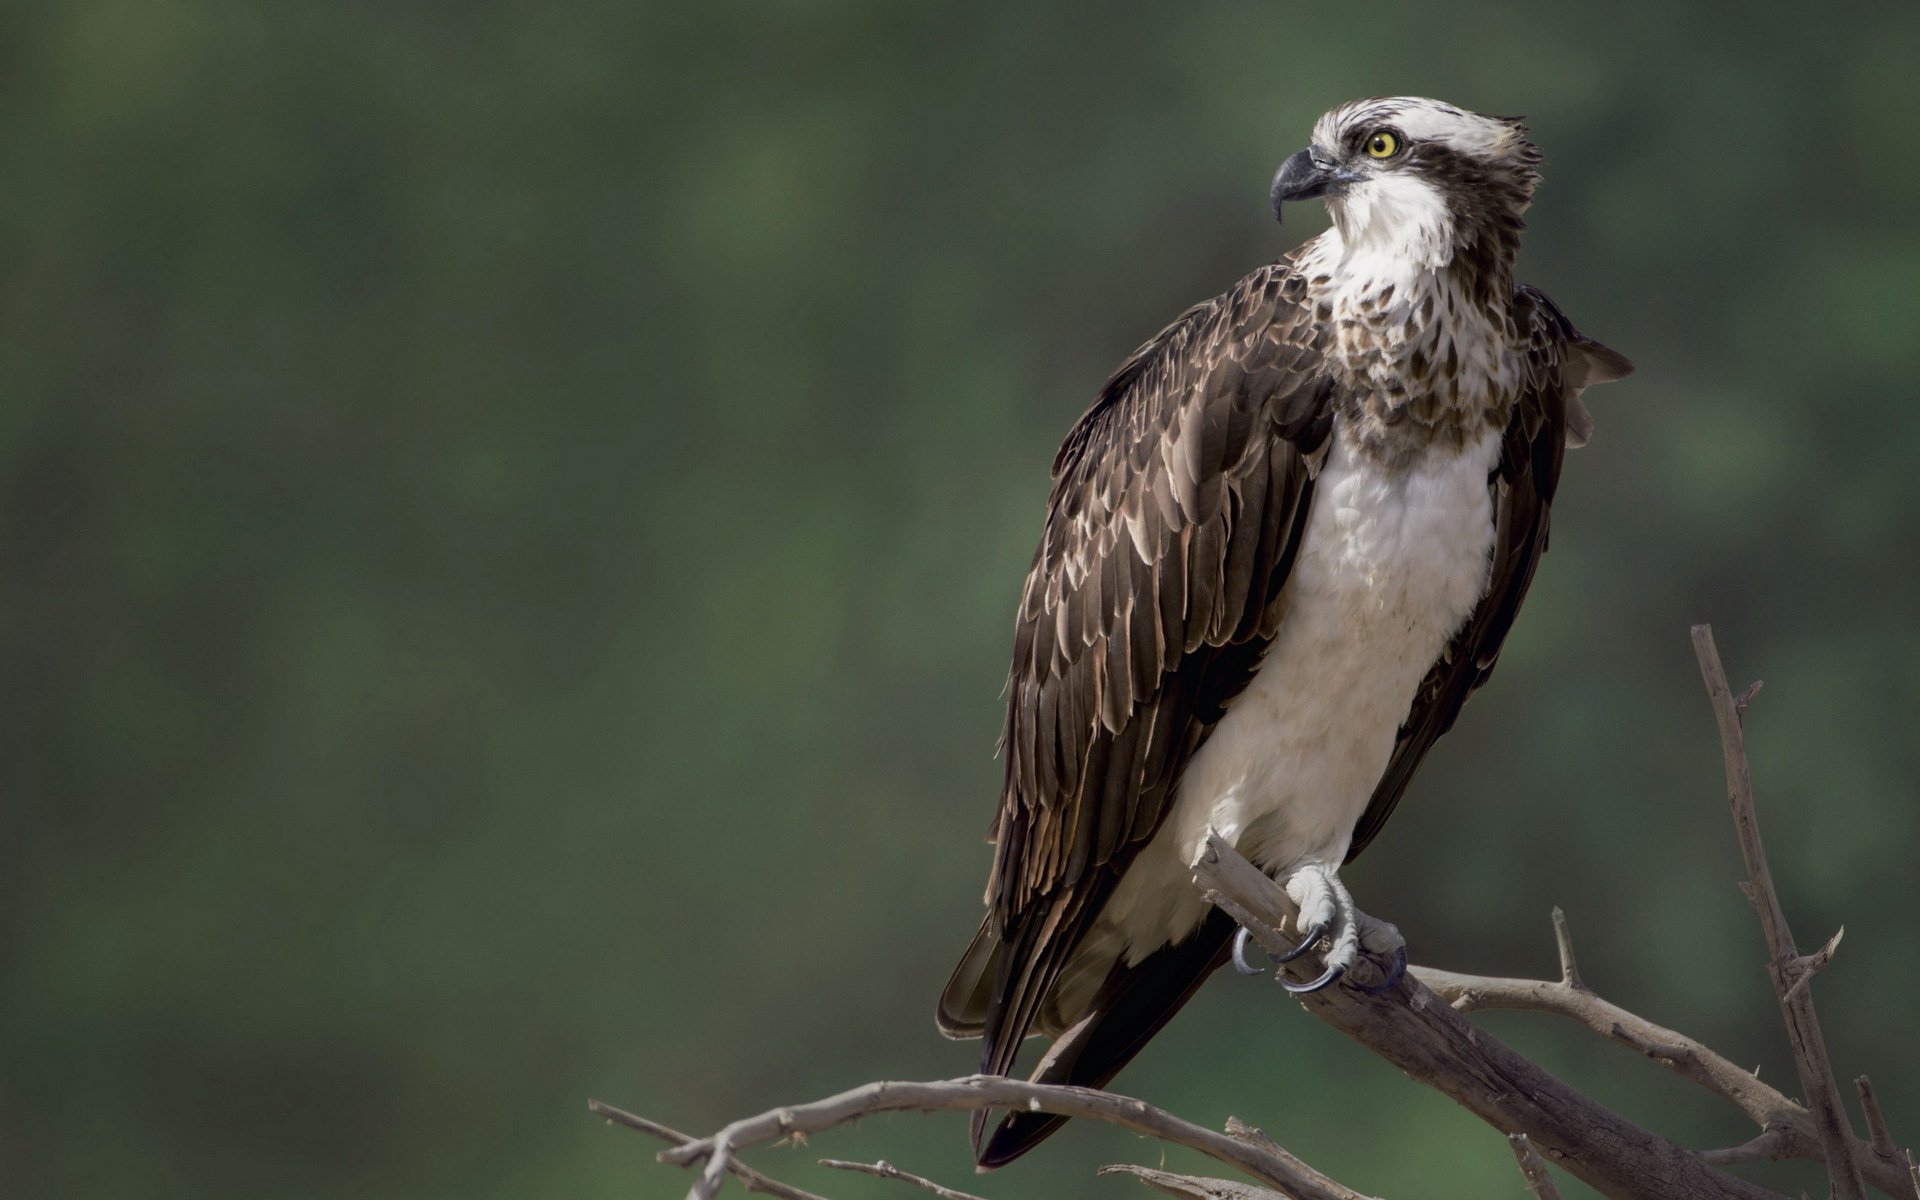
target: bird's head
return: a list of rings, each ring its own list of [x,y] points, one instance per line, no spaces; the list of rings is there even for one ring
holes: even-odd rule
[[[1444,266],[1461,247],[1489,239],[1503,244],[1515,240],[1538,180],[1539,153],[1518,119],[1482,116],[1438,101],[1413,96],[1359,100],[1336,107],[1317,122],[1310,145],[1287,159],[1273,179],[1271,198],[1277,219],[1285,202],[1324,199],[1342,239],[1349,247],[1366,247],[1413,258],[1430,267]]]

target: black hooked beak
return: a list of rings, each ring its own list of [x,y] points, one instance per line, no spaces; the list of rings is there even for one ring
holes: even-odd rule
[[[1273,180],[1271,191],[1271,202],[1277,221],[1282,219],[1283,202],[1308,200],[1339,194],[1359,176],[1341,170],[1332,162],[1320,156],[1313,149],[1303,149],[1285,160]]]

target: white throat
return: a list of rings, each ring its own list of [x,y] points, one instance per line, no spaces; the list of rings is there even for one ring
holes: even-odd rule
[[[1347,270],[1373,275],[1408,274],[1443,270],[1454,256],[1455,221],[1439,191],[1416,177],[1389,175],[1370,180],[1328,205],[1333,222],[1331,232],[1337,239],[1344,259],[1351,260]]]

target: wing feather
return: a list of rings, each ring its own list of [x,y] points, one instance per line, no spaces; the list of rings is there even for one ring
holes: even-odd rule
[[[1331,383],[1321,374],[1321,352],[1291,260],[1281,260],[1209,304],[1198,305],[1129,357],[1069,434],[1056,457],[1046,527],[1018,608],[1005,735],[1006,779],[999,813],[985,937],[1000,942],[998,971],[985,993],[983,1069],[1004,1073],[1042,1009],[1046,995],[1125,868],[1163,822],[1180,769],[1252,674],[1278,621],[1275,610],[1303,523],[1313,468],[1331,428]],[[971,1030],[980,995],[943,1000],[943,1022]],[[977,971],[955,973],[970,989],[983,985]]]

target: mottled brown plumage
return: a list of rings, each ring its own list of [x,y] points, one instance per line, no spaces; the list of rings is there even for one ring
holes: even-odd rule
[[[1454,344],[1376,293],[1346,302],[1306,246],[1187,312],[1125,360],[1058,451],[1044,532],[1019,602],[1003,744],[1006,763],[984,925],[941,1000],[939,1026],[951,1036],[984,1037],[982,1070],[1007,1074],[1029,1032],[1056,1038],[1035,1078],[1103,1085],[1224,959],[1232,924],[1214,913],[1191,935],[1131,963],[1119,958],[1090,997],[1065,1008],[1055,987],[1129,866],[1166,820],[1184,769],[1258,671],[1289,607],[1288,581],[1314,501],[1315,482],[1337,430],[1388,462],[1493,426],[1504,431],[1488,482],[1495,524],[1490,578],[1483,597],[1420,683],[1390,758],[1352,835],[1349,859],[1376,836],[1424,755],[1490,673],[1543,551],[1564,446],[1584,441],[1589,426],[1577,392],[1631,369],[1623,358],[1579,335],[1543,294],[1511,283],[1511,256],[1538,153],[1516,154],[1517,200],[1492,168],[1427,144],[1427,165],[1488,213],[1461,219],[1451,296],[1472,300],[1522,365],[1511,377],[1483,378],[1461,366]],[[987,1166],[1017,1157],[1060,1122],[1040,1114],[1012,1114],[980,1155]]]
[[[1348,862],[1366,848],[1389,817],[1426,752],[1451,727],[1469,696],[1488,679],[1548,542],[1549,513],[1566,447],[1583,445],[1591,433],[1591,421],[1578,394],[1584,387],[1625,377],[1633,368],[1623,356],[1579,333],[1545,294],[1524,284],[1516,290],[1511,308],[1517,329],[1526,330],[1528,372],[1504,434],[1499,470],[1491,479],[1496,525],[1491,576],[1485,598],[1422,682],[1387,769],[1353,835]]]

